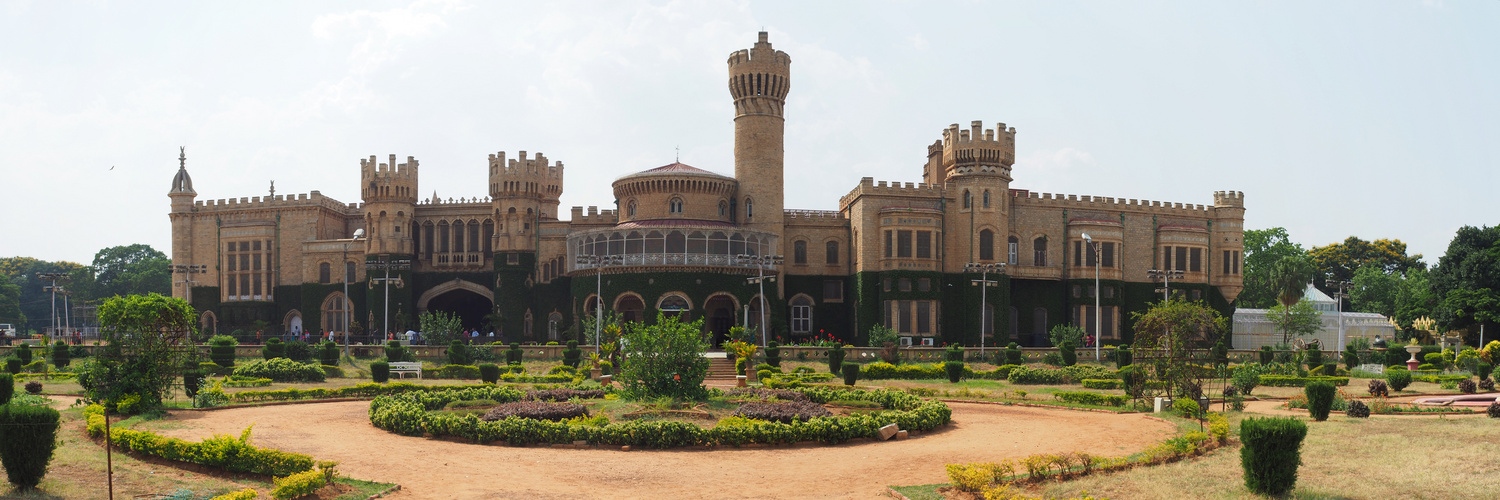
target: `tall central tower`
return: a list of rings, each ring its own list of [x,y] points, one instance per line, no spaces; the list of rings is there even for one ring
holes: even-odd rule
[[[778,246],[783,232],[784,184],[783,166],[784,148],[784,108],[790,85],[790,57],[784,52],[774,50],[766,32],[760,32],[758,41],[752,49],[733,52],[728,60],[729,86],[735,107],[735,176],[739,183],[737,206],[740,220],[753,229],[778,235]]]

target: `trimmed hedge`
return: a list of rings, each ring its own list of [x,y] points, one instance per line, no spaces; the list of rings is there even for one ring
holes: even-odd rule
[[[830,349],[826,351],[829,369],[831,374],[835,374],[839,372],[846,354],[841,345],[837,344]]]
[[[1085,379],[1081,381],[1081,385],[1086,388],[1106,390],[1117,389],[1121,389],[1123,386],[1123,381],[1118,379]]]
[[[1244,445],[1241,450],[1241,459],[1245,486],[1253,492],[1266,495],[1282,495],[1292,490],[1296,483],[1297,471],[1300,464],[1300,447],[1307,433],[1307,425],[1294,418],[1279,418],[1275,417],[1257,418],[1251,417],[1241,422],[1240,437]]]
[[[1429,383],[1440,384],[1444,382],[1454,382],[1471,379],[1470,377],[1465,375],[1414,375],[1412,378],[1413,381],[1427,382]]]
[[[1128,396],[1118,395],[1113,395],[1083,391],[1059,391],[1052,394],[1057,400],[1061,401],[1104,406],[1123,406],[1128,400]]]
[[[209,500],[255,500],[258,496],[257,490],[248,488],[243,490],[227,493],[214,497]]]
[[[225,435],[217,435],[199,442],[188,442],[180,439],[163,437],[150,432],[133,430],[114,425],[110,430],[110,438],[114,445],[126,450],[171,460],[224,469],[228,471],[275,476],[287,476],[315,469],[313,459],[308,455],[258,447],[249,444],[251,428],[246,428],[238,438]],[[104,435],[105,424],[104,407],[90,404],[84,411],[87,419],[87,432],[92,438]]]
[[[388,381],[390,372],[388,362],[375,362],[370,364],[371,370],[372,380],[377,383],[384,383]]]
[[[481,380],[486,383],[496,383],[499,379],[501,375],[499,366],[492,363],[482,363],[477,366]],[[577,341],[569,341],[571,343]]]
[[[1010,382],[1018,384],[1061,384],[1076,383],[1085,379],[1101,379],[1118,378],[1118,372],[1097,365],[1075,365],[1056,369],[1041,369],[1022,366],[1011,370],[1007,378]]]
[[[1408,387],[1413,380],[1413,375],[1407,369],[1387,369],[1385,372],[1385,378],[1389,386],[1392,391],[1401,391]]]
[[[311,495],[326,486],[327,475],[318,470],[311,470],[280,478],[273,478],[273,482],[276,486],[271,493],[272,498],[278,500],[288,500]]]
[[[217,335],[209,339],[209,357],[216,364],[223,367],[233,367],[236,357],[236,347],[238,343],[232,336],[222,335]]]
[[[589,417],[589,411],[583,405],[567,402],[551,402],[531,400],[532,401],[515,401],[501,404],[489,410],[482,418],[485,422],[504,420],[510,418],[532,419],[554,421],[559,421],[579,417]]]
[[[319,365],[304,364],[285,358],[273,358],[256,361],[237,367],[233,370],[233,375],[243,377],[268,378],[278,382],[324,382],[326,375],[324,371]]]
[[[293,388],[261,391],[242,391],[228,394],[229,400],[235,403],[291,400],[370,397],[416,391],[437,391],[478,387],[485,387],[485,385],[436,385],[430,386],[399,382],[387,383],[389,384],[365,383],[347,387],[300,389]]]
[[[842,372],[844,384],[848,386],[854,386],[859,378],[860,372],[860,367],[858,364],[850,362],[845,362],[842,366]]]
[[[54,345],[51,351],[52,364],[59,369],[68,366],[71,362],[71,358],[68,346],[63,340],[59,340]]]
[[[1318,376],[1300,377],[1294,376],[1272,375],[1260,375],[1259,379],[1260,385],[1276,387],[1305,387],[1309,381],[1324,381],[1336,386],[1347,386],[1349,382],[1349,377],[1325,376]]]
[[[4,373],[0,373],[0,405],[5,405],[13,398],[15,389],[14,384],[14,377],[10,373],[6,372]]]
[[[812,418],[823,417],[831,417],[832,413],[820,404],[809,401],[783,401],[779,402],[745,402],[731,416],[760,420],[788,423],[796,421],[806,422]]]
[[[1326,421],[1331,411],[1336,390],[1334,386],[1326,381],[1312,380],[1306,384],[1304,391],[1308,401],[1308,409],[1315,421]]]
[[[44,477],[56,447],[60,418],[59,412],[48,407],[16,404],[0,405],[0,462],[4,468],[9,482],[21,489],[34,488]]]
[[[892,390],[868,391],[825,388],[796,389],[818,404],[834,400],[856,400],[875,401],[887,410],[876,415],[813,418],[805,422],[761,422],[705,428],[686,422],[642,420],[612,423],[601,427],[514,418],[486,423],[473,414],[432,413],[452,401],[486,399],[504,402],[519,400],[520,391],[507,387],[482,386],[474,388],[443,391],[412,392],[375,398],[370,407],[370,422],[377,427],[404,435],[454,436],[481,443],[504,441],[511,445],[584,441],[594,444],[664,448],[707,445],[742,445],[748,443],[790,443],[813,440],[829,443],[840,443],[854,438],[877,436],[880,427],[893,423],[906,430],[929,431],[950,421],[952,411],[943,403]]]

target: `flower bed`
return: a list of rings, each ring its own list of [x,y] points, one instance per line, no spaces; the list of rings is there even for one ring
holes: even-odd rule
[[[950,422],[951,411],[943,402],[922,399],[904,392],[892,390],[864,391],[829,388],[804,388],[796,390],[818,405],[833,400],[858,400],[875,401],[886,410],[877,414],[836,417],[819,417],[788,423],[758,421],[708,429],[686,422],[641,420],[592,426],[528,419],[510,419],[486,422],[474,415],[432,413],[452,401],[488,399],[503,403],[518,401],[524,396],[520,391],[507,387],[480,386],[453,390],[412,392],[379,396],[372,401],[369,412],[371,423],[377,427],[404,435],[455,436],[482,443],[501,441],[514,445],[583,441],[598,445],[623,445],[659,448],[690,446],[739,445],[750,443],[791,443],[805,441],[837,443],[856,438],[876,436],[880,427],[893,423],[906,430],[927,431]]]
[[[733,416],[759,420],[789,423],[796,421],[805,422],[812,418],[819,417],[829,417],[833,414],[821,405],[810,401],[786,401],[784,402],[748,402],[743,404],[734,412]]]
[[[487,412],[481,419],[487,422],[516,418],[555,421],[559,421],[582,416],[589,416],[588,409],[579,404],[563,402],[548,402],[532,400],[525,400],[500,404]]]

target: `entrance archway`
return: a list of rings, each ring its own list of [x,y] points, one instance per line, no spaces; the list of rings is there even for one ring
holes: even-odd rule
[[[632,294],[620,296],[617,300],[615,309],[620,316],[620,320],[624,322],[643,322],[644,303],[638,295]]]
[[[738,305],[731,295],[720,293],[712,296],[704,303],[704,309],[707,320],[707,327],[711,336],[711,344],[716,349],[721,348],[723,342],[728,340],[729,329],[735,325],[736,321],[735,313],[738,309]]]
[[[468,329],[478,330],[486,326],[486,318],[494,308],[490,299],[467,289],[456,289],[431,298],[427,304],[427,311],[440,311],[455,315],[460,319],[462,329]]]

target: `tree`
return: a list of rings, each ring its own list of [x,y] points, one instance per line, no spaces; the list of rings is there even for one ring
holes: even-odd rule
[[[30,330],[39,330],[50,326],[53,311],[51,294],[44,289],[51,284],[36,277],[36,273],[72,273],[84,267],[80,264],[64,261],[50,262],[28,257],[0,258],[0,273],[9,277],[11,282],[20,287],[19,305],[27,323],[23,325],[18,324],[17,328],[23,332]],[[59,317],[62,317],[64,302],[60,297],[57,302]],[[80,295],[73,300],[89,298]],[[59,284],[66,286],[66,281]]]
[[[1349,281],[1354,278],[1356,270],[1369,266],[1376,267],[1386,274],[1405,274],[1408,270],[1426,267],[1421,261],[1422,255],[1406,256],[1406,244],[1397,239],[1379,239],[1371,242],[1350,235],[1344,242],[1313,248],[1307,253],[1317,268],[1317,275],[1320,279],[1326,277],[1341,281]]]
[[[1394,318],[1398,300],[1405,286],[1403,277],[1398,274],[1387,274],[1380,267],[1367,265],[1358,269],[1354,274],[1350,291],[1350,309],[1359,312],[1377,313]]]
[[[1049,340],[1053,346],[1061,346],[1064,342],[1071,341],[1074,346],[1084,346],[1083,338],[1086,334],[1085,330],[1077,326],[1060,324],[1049,330]]]
[[[86,391],[87,399],[121,411],[137,412],[158,408],[169,393],[185,361],[194,355],[190,339],[194,329],[194,310],[184,300],[153,293],[148,295],[133,295],[106,299],[98,308],[98,315],[106,346],[80,376],[80,383]],[[121,403],[138,398],[138,402],[127,405]]]
[[[1276,227],[1267,229],[1244,231],[1243,290],[1236,299],[1240,307],[1253,308],[1267,308],[1276,303],[1276,291],[1270,280],[1270,272],[1273,265],[1282,258],[1294,256],[1306,256],[1306,251],[1299,245],[1291,242],[1285,228]]]
[[[1451,290],[1444,296],[1439,309],[1454,314],[1454,323],[1465,322],[1470,324],[1493,323],[1500,320],[1500,295],[1491,289],[1460,289]]]
[[[1431,292],[1440,300],[1447,301],[1449,296],[1457,290],[1467,290],[1479,294],[1500,292],[1500,226],[1479,228],[1466,226],[1459,229],[1444,255],[1434,268],[1430,276]],[[1476,319],[1471,315],[1465,315],[1462,310],[1439,306],[1433,313],[1433,317],[1447,329],[1465,329],[1476,325]],[[1467,304],[1478,296],[1461,293],[1453,297],[1454,305]]]
[[[88,298],[99,299],[115,296],[138,295],[154,293],[171,295],[172,287],[169,257],[145,243],[105,248],[97,252],[91,265],[74,273],[75,287]]]
[[[458,340],[462,331],[462,322],[460,316],[441,311],[429,311],[419,315],[420,332],[429,345],[446,345],[454,340]]]
[[[703,354],[708,347],[702,333],[702,319],[685,324],[675,316],[668,316],[659,313],[655,324],[647,326],[641,323],[628,323],[621,342],[624,356],[621,378],[626,394],[633,399],[649,399],[661,397],[680,399],[704,399],[709,394],[702,384],[710,364]]]
[[[1267,311],[1265,318],[1283,333],[1283,343],[1290,343],[1293,337],[1298,337],[1310,334],[1319,330],[1322,325],[1321,315],[1309,301],[1301,300],[1288,307],[1278,304]]]
[[[1276,261],[1272,266],[1269,273],[1269,282],[1275,294],[1276,301],[1285,307],[1289,307],[1301,300],[1312,277],[1314,266],[1309,260],[1301,256],[1288,256]]]
[[[26,317],[20,306],[21,287],[13,283],[8,279],[0,278],[0,323],[6,323],[14,325],[18,328],[23,328],[26,322]]]
[[[1166,394],[1174,397],[1185,395],[1193,399],[1202,393],[1198,378],[1203,374],[1191,366],[1195,362],[1211,362],[1206,359],[1194,360],[1192,350],[1194,344],[1210,345],[1220,339],[1228,329],[1228,320],[1213,309],[1200,302],[1191,302],[1183,300],[1170,300],[1154,304],[1146,312],[1133,312],[1135,335],[1132,350],[1137,358],[1137,369],[1146,370],[1145,377],[1164,382]],[[1144,395],[1155,391],[1148,389],[1131,394]],[[1140,363],[1149,359],[1150,363]]]

